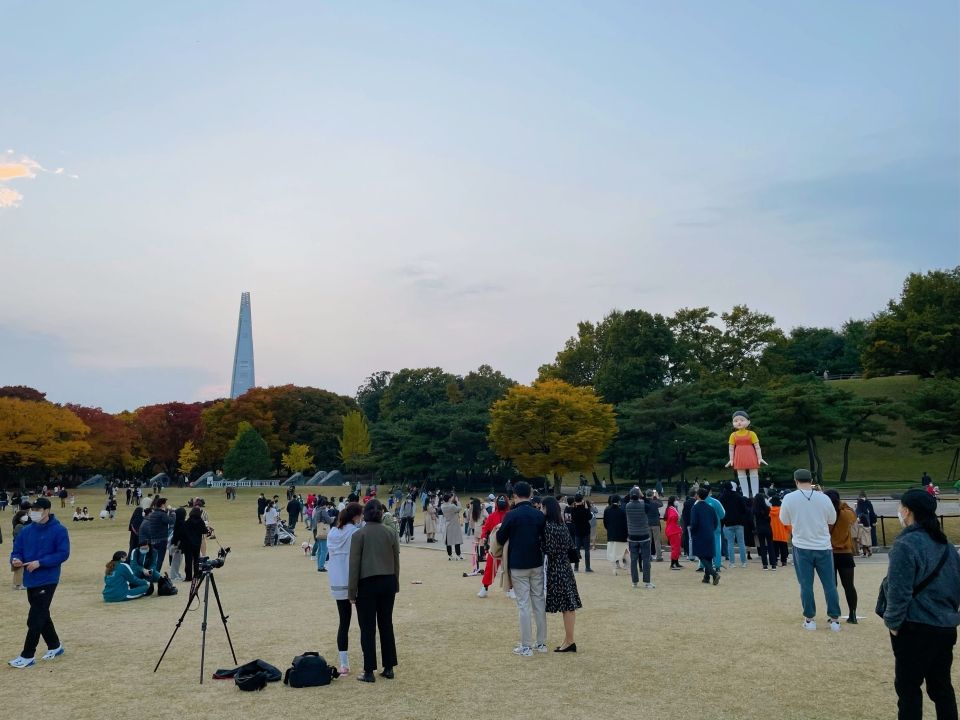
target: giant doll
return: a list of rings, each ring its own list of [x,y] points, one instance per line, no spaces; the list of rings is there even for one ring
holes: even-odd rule
[[[748,498],[752,497],[759,488],[759,466],[768,464],[763,460],[761,449],[758,438],[755,432],[749,430],[750,420],[748,413],[743,410],[738,410],[733,413],[732,420],[734,431],[730,434],[728,444],[729,448],[729,460],[725,467],[731,467],[736,470],[743,495]]]

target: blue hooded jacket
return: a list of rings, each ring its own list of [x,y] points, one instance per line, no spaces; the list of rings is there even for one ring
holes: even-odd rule
[[[37,569],[31,572],[24,570],[23,583],[26,588],[57,584],[60,578],[60,567],[70,556],[70,544],[67,530],[52,513],[45,523],[28,523],[16,536],[10,558],[20,559],[25,565],[33,561],[39,561],[40,565]]]

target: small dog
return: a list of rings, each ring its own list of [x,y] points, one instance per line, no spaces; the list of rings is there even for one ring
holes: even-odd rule
[[[303,550],[305,557],[309,557],[311,554],[311,545],[307,542],[301,542],[301,549]]]

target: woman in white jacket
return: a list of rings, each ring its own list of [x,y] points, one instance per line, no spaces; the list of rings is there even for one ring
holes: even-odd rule
[[[349,673],[348,646],[349,628],[352,617],[352,605],[348,597],[349,573],[349,561],[352,536],[359,528],[362,522],[363,506],[357,502],[351,502],[339,513],[335,526],[329,530],[326,541],[329,558],[326,565],[329,581],[331,594],[337,605],[339,620],[337,639],[340,666],[339,671],[341,676]]]

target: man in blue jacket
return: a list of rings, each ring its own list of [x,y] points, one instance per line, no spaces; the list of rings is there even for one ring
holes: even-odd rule
[[[51,503],[46,497],[38,497],[31,507],[30,516],[31,522],[17,534],[10,558],[13,568],[23,567],[25,571],[23,581],[30,607],[27,622],[28,629],[21,654],[8,663],[14,668],[26,668],[35,665],[35,654],[41,635],[49,650],[42,656],[42,660],[51,660],[63,654],[64,649],[56,632],[49,610],[60,576],[60,566],[69,558],[70,550],[67,529],[50,513]]]
[[[519,481],[512,487],[517,501],[514,509],[507,513],[496,534],[497,542],[502,546],[508,542],[507,553],[508,567],[517,601],[521,638],[520,643],[513,652],[521,656],[532,656],[534,651],[547,653],[546,635],[545,593],[543,567],[544,556],[542,547],[545,522],[545,515],[531,504],[532,487],[525,481]],[[532,624],[531,611],[537,627],[536,645],[532,645]]]

